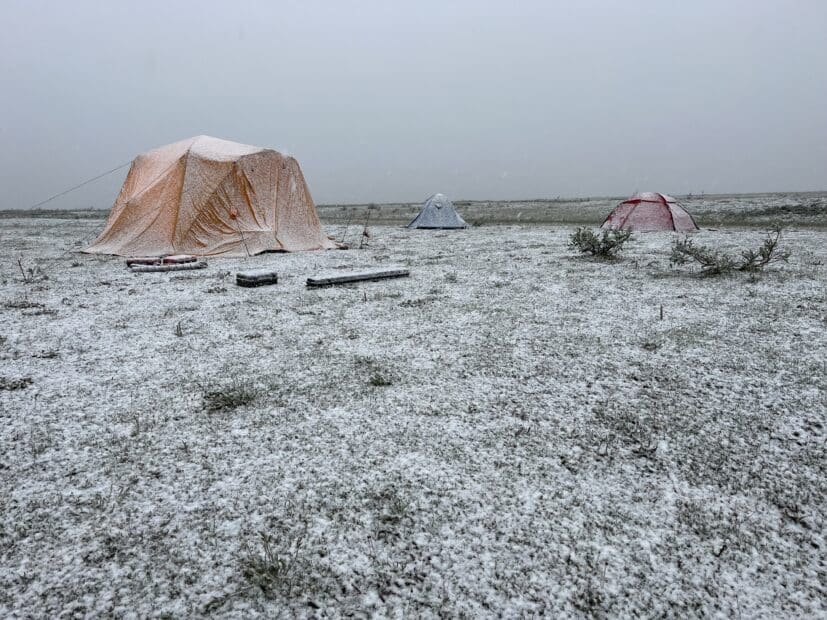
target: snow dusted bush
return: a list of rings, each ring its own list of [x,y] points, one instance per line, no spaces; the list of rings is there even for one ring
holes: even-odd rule
[[[749,249],[741,252],[742,261],[739,267],[739,271],[754,272],[761,271],[767,265],[774,262],[787,262],[791,251],[779,249],[778,245],[780,241],[781,233],[781,228],[775,228],[768,233],[761,247],[756,251]]]
[[[570,236],[569,246],[575,248],[582,253],[587,253],[598,258],[609,259],[614,259],[622,249],[624,244],[631,239],[632,235],[631,231],[625,230],[603,230],[601,234],[595,234],[590,228],[584,227],[580,227]]]
[[[690,238],[686,237],[676,241],[672,249],[672,254],[670,258],[670,265],[683,265],[693,261],[701,266],[701,273],[705,276],[721,275],[732,272],[736,267],[735,259],[729,255],[705,246],[696,246]]]
[[[787,262],[791,252],[779,248],[781,233],[780,228],[776,228],[768,233],[762,245],[757,250],[749,249],[740,252],[740,257],[736,257],[713,248],[694,244],[692,240],[687,237],[677,240],[672,249],[670,264],[675,265],[684,265],[688,263],[697,263],[701,268],[700,275],[707,276],[723,275],[735,271],[754,273],[762,271],[768,264],[776,262]]]

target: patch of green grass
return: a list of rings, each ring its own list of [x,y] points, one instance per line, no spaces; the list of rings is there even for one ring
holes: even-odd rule
[[[17,390],[24,389],[33,383],[33,380],[29,377],[25,377],[17,379],[13,379],[6,377],[0,377],[0,390],[12,391]]]
[[[43,350],[32,354],[32,357],[42,359],[56,359],[59,355],[59,351],[52,349],[46,349],[48,350]]]
[[[368,382],[370,386],[377,387],[385,387],[393,384],[390,374],[383,370],[379,363],[373,357],[358,355],[354,359],[354,363],[357,368],[363,369],[369,371]]]
[[[10,300],[3,303],[3,307],[7,309],[30,309],[45,310],[45,305],[39,302],[35,302],[24,298],[22,299]]]
[[[260,391],[252,382],[243,380],[234,380],[222,385],[211,385],[202,387],[202,397],[206,413],[220,413],[232,411],[251,404],[259,397]]]
[[[292,582],[292,573],[296,563],[296,554],[301,546],[301,540],[296,543],[295,548],[292,552],[281,549],[275,537],[265,532],[260,532],[257,545],[253,548],[247,547],[244,554],[240,560],[242,574],[251,585],[260,589],[265,595],[270,596],[290,590]]]
[[[384,387],[392,385],[393,381],[389,377],[382,373],[376,370],[371,376],[369,380],[370,385],[374,387]]]
[[[403,300],[400,304],[400,307],[408,308],[421,307],[436,300],[432,297],[422,297],[420,298],[415,298]]]

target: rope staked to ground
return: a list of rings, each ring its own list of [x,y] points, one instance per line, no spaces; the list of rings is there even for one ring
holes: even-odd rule
[[[79,184],[62,191],[42,201],[27,207],[27,210],[32,210],[50,202],[55,199],[67,194],[88,184],[115,172],[131,164],[132,160],[129,161],[85,181]]]
[[[78,184],[51,196],[51,197],[29,206],[25,210],[32,210],[80,188],[128,166],[133,162],[131,160],[107,171],[97,175]],[[57,257],[58,260],[62,259],[65,255],[73,251],[73,247],[70,247]],[[88,240],[98,232],[93,232],[80,241],[83,245]]]

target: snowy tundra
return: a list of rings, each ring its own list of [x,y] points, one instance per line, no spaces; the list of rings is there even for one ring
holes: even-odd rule
[[[827,615],[827,230],[789,224],[781,239],[791,258],[761,274],[700,278],[688,267],[670,267],[671,233],[634,235],[617,262],[578,256],[567,244],[573,225],[483,225],[464,231],[411,231],[395,226],[370,226],[366,247],[358,248],[362,227],[350,226],[351,250],[208,260],[208,269],[192,272],[132,274],[119,258],[77,254],[103,226],[102,219],[7,217],[0,222],[0,617],[506,617],[548,615],[559,617],[814,617]],[[309,290],[304,279],[324,271],[391,265],[408,267],[410,278]],[[695,242],[735,251],[762,243],[762,229],[724,227],[695,234]],[[280,272],[278,285],[251,289],[234,285],[236,270],[270,266]],[[347,234],[338,223],[326,229],[337,237]]]

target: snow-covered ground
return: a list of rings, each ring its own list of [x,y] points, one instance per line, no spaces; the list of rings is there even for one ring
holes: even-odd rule
[[[490,226],[455,232],[374,228],[368,249],[213,260],[199,272],[131,274],[120,259],[68,253],[101,229],[101,220],[17,219],[0,221],[0,498],[0,617],[241,617],[375,615],[396,617],[534,615],[809,617],[827,615],[827,457],[827,230],[786,230],[783,240],[791,261],[762,275],[703,279],[669,268],[670,234],[640,234],[629,243],[622,262],[606,263],[577,256],[566,246],[570,227]],[[340,268],[407,265],[411,278],[316,290],[303,286],[307,276]],[[761,230],[698,232],[696,242],[731,248],[760,245]],[[280,273],[279,285],[252,289],[235,287],[234,271],[274,265]]]

